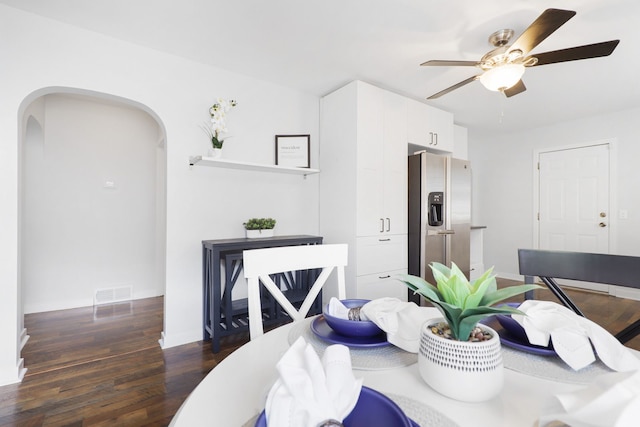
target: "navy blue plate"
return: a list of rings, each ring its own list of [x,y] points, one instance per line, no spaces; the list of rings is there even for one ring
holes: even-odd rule
[[[509,315],[496,315],[497,320],[503,328],[503,331],[498,331],[501,341],[505,346],[531,353],[544,356],[556,356],[557,354],[554,350],[552,345],[545,347],[531,344],[528,339],[524,328]],[[519,307],[520,303],[508,303],[504,304],[516,309]]]
[[[409,419],[398,406],[398,405],[386,396],[372,389],[363,386],[357,403],[352,412],[343,420],[344,427],[419,427],[416,423]],[[263,409],[256,422],[255,427],[267,427],[265,411]]]

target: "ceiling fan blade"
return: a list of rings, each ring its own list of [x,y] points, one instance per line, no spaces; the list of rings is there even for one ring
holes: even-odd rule
[[[477,75],[479,76],[474,76],[460,82],[431,96],[426,99],[430,99],[429,100],[438,98],[452,91],[461,87],[478,79],[481,76]]]
[[[505,90],[504,89],[504,93],[507,97],[511,97],[520,93],[526,91],[526,87],[521,79],[515,85]]]
[[[475,66],[480,64],[476,61],[468,61],[446,60],[430,60],[419,65],[423,66]]]
[[[608,56],[613,52],[621,40],[612,40],[610,41],[575,47],[531,55],[538,59],[536,66],[562,62]]]
[[[560,27],[575,15],[575,11],[556,9],[547,9],[522,33],[509,49],[509,51],[520,50],[524,56]]]

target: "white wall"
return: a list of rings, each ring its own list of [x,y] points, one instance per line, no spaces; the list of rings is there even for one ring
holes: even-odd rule
[[[199,127],[207,118],[209,107],[217,97],[237,99],[239,104],[229,115],[228,126],[233,137],[225,145],[225,156],[234,159],[270,164],[274,162],[274,134],[311,134],[312,167],[318,167],[318,135],[319,99],[314,96],[106,37],[0,5],[0,39],[11,42],[3,44],[0,83],[0,246],[0,336],[0,384],[18,380],[21,373],[17,338],[21,332],[21,309],[18,305],[19,201],[18,181],[20,160],[18,143],[22,136],[20,118],[32,100],[59,87],[75,88],[109,94],[130,100],[150,113],[166,129],[167,171],[167,223],[164,346],[173,346],[202,339],[201,241],[207,239],[242,237],[242,222],[250,217],[268,215],[278,219],[277,234],[316,234],[318,230],[318,175],[306,177],[188,166],[188,156],[207,153],[209,143]]]
[[[617,206],[611,206],[611,215],[617,216],[619,209],[628,209],[629,219],[615,218],[615,225],[611,228],[612,253],[627,255],[640,256],[640,246],[636,243],[640,235],[640,193],[637,189],[640,178],[637,161],[640,156],[640,145],[637,140],[640,133],[640,108],[610,114],[606,114],[547,127],[506,134],[480,135],[469,129],[469,155],[473,166],[474,198],[473,223],[488,226],[484,234],[485,263],[486,267],[495,266],[495,271],[504,276],[518,276],[517,248],[533,248],[533,161],[534,151],[546,147],[555,147],[604,140],[615,140],[616,149],[614,153],[618,174],[611,177],[612,187],[617,188]]]
[[[156,153],[160,131],[157,122],[146,113],[138,109],[93,98],[65,95],[46,95],[39,105],[44,104],[43,131],[27,131],[23,144],[22,179],[22,247],[21,278],[24,313],[28,313],[93,305],[94,292],[99,289],[130,287],[134,299],[162,295],[164,291],[164,277],[157,277],[156,262],[164,263],[164,256],[157,260],[155,248],[160,245],[164,235],[156,237],[156,190],[164,195],[164,188],[156,185]],[[114,187],[105,187],[106,182],[112,182]]]

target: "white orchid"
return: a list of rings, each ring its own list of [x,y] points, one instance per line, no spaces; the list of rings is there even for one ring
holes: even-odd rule
[[[205,130],[210,138],[213,146],[213,148],[222,148],[224,140],[220,138],[222,134],[227,132],[226,121],[226,113],[238,103],[234,100],[227,100],[220,98],[218,98],[215,104],[212,105],[209,110],[211,124],[205,128]]]

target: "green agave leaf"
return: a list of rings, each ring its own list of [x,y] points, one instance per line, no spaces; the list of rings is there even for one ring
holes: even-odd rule
[[[448,277],[451,275],[451,271],[446,265],[436,262],[431,262],[430,266],[432,270],[436,270],[442,274],[443,276]]]
[[[465,317],[460,321],[459,334],[455,338],[462,341],[467,341],[471,332],[475,327],[479,321],[491,315],[491,314],[486,313],[484,314],[478,314]]]
[[[450,276],[454,276],[458,278],[462,281],[468,283],[468,281],[465,275],[453,261],[452,263],[451,272]]]
[[[517,295],[519,295],[528,291],[541,288],[543,288],[538,285],[528,284],[526,285],[510,286],[485,294],[480,303],[482,305],[490,306],[496,303]]]
[[[415,292],[420,294],[430,301],[440,301],[441,299],[438,289],[424,280],[423,278],[417,276],[404,274],[396,276],[397,279],[405,283],[409,288]]]
[[[441,301],[437,304],[440,311],[444,316],[451,329],[453,335],[456,336],[457,332],[458,332],[462,314],[463,310],[458,306]]]
[[[475,316],[482,316],[487,317],[492,315],[501,314],[524,314],[524,312],[506,305],[503,305],[498,307],[493,307],[483,306],[465,310],[461,314],[461,318],[467,318]]]
[[[491,286],[487,289],[485,293],[488,292],[494,292],[498,289],[498,285],[496,284],[495,277],[495,273],[492,277],[493,267],[492,267],[486,271],[479,277],[475,280],[470,283],[476,289],[485,283],[486,280],[495,279],[489,282]]]
[[[469,296],[465,302],[464,308],[472,308],[481,305],[484,296],[488,290],[495,287],[495,276],[490,276],[485,273],[473,283],[473,290],[471,295]]]
[[[455,296],[455,298],[451,303],[464,309],[464,305],[467,298],[471,293],[471,289],[464,275],[462,279],[460,277],[453,275],[449,280],[449,284]]]
[[[465,310],[461,313],[458,334],[455,339],[462,340],[467,340],[471,332],[477,324],[480,321],[490,316],[498,314],[524,314],[523,312],[508,306],[504,306],[499,308],[493,307],[478,307],[471,309]]]
[[[483,286],[490,277],[493,271],[493,267],[492,267],[487,270],[479,277],[478,278],[471,282],[471,287],[472,285],[473,292],[477,292],[478,288],[481,286]],[[495,289],[486,289],[484,293],[483,294],[487,292],[488,291],[495,291],[497,287],[497,284]],[[495,275],[492,277],[495,278]]]
[[[457,298],[456,304],[464,308],[464,306],[468,296],[472,294],[473,290],[470,284],[465,275],[459,268],[456,264],[452,262],[452,266],[451,270],[452,272],[451,278],[452,282],[452,286],[456,292]]]
[[[443,273],[440,269],[436,268],[432,263],[431,267],[435,281],[436,281],[437,288],[441,295],[444,301],[452,302],[455,298],[455,294],[452,288],[448,283],[449,277]]]

